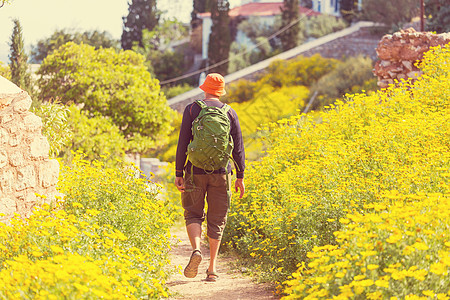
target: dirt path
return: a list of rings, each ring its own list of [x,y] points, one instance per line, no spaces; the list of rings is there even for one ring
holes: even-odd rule
[[[168,283],[168,285],[173,295],[170,299],[212,299],[216,300],[227,299],[237,300],[256,299],[280,299],[273,295],[268,286],[252,282],[251,278],[243,276],[240,271],[232,269],[231,263],[236,259],[234,257],[219,255],[218,266],[219,280],[214,283],[204,281],[206,275],[205,273],[209,263],[209,250],[206,244],[202,243],[202,248],[203,260],[199,268],[199,273],[196,278],[185,278],[182,272],[189,259],[192,250],[186,233],[184,227],[176,226],[171,233],[177,237],[178,243],[171,251],[172,268],[179,268],[180,272],[174,274]]]

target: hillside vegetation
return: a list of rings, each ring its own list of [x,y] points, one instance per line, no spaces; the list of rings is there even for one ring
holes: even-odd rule
[[[332,297],[366,299],[447,294],[450,289],[450,239],[448,235],[450,224],[449,180],[450,172],[450,75],[448,67],[450,60],[450,45],[428,52],[420,66],[425,74],[413,84],[403,82],[399,86],[369,94],[349,94],[320,114],[321,123],[316,118],[300,114],[271,124],[266,128],[270,133],[267,137],[269,148],[266,156],[250,164],[246,172],[247,195],[242,199],[234,197],[224,240],[226,245],[245,257],[262,278],[281,283],[288,279],[286,293],[290,298],[311,299]]]

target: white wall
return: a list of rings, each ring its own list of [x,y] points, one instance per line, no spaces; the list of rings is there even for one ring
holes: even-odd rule
[[[208,57],[208,50],[209,38],[211,30],[212,25],[212,21],[210,17],[208,17],[203,19],[202,28],[202,57],[203,59],[207,59]]]
[[[313,0],[313,10],[316,11],[320,12],[324,14],[332,15],[336,16],[340,16],[339,5],[339,0]]]

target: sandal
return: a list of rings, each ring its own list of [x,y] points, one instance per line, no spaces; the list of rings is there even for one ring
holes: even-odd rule
[[[194,250],[190,258],[188,265],[185,267],[184,272],[184,276],[188,278],[195,278],[198,272],[198,268],[202,260],[201,250]]]
[[[214,282],[215,282],[219,279],[219,275],[215,272],[206,270],[207,277],[206,277],[205,281]]]

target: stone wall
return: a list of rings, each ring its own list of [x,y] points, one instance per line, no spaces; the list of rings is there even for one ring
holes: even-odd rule
[[[378,78],[378,86],[385,89],[389,84],[393,84],[397,80],[410,78],[415,79],[421,75],[420,70],[416,67],[416,62],[422,60],[424,54],[432,47],[440,45],[444,45],[450,42],[450,33],[444,33],[439,35],[428,32],[416,32],[414,29],[410,28],[395,33],[391,35],[385,35],[380,41],[376,50],[379,60],[375,63],[374,73]]]
[[[57,160],[49,159],[49,144],[46,138],[41,134],[42,122],[38,116],[29,111],[32,101],[29,95],[10,82],[0,76],[0,221],[5,221],[9,219],[16,213],[26,217],[30,214],[34,206],[43,202],[49,203],[57,195],[56,186],[59,174],[59,164]],[[36,196],[36,194],[45,196],[46,198]]]

